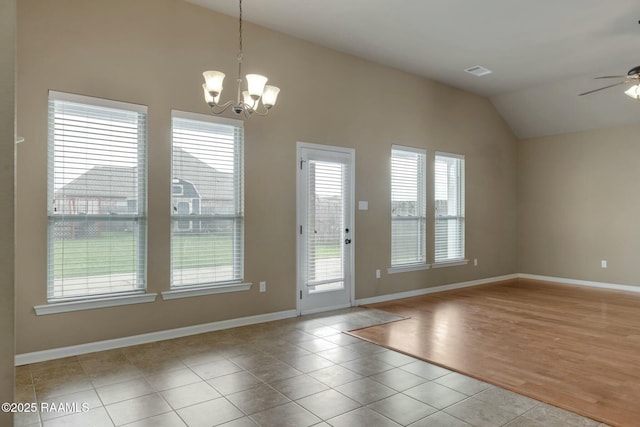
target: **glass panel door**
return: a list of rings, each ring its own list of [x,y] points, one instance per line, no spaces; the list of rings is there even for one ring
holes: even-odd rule
[[[352,152],[338,149],[305,145],[299,148],[298,201],[299,234],[298,245],[298,282],[299,311],[303,313],[321,311],[350,306],[352,299],[352,268],[351,264],[353,243],[352,214]]]

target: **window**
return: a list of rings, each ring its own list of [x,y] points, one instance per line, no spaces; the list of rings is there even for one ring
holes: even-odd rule
[[[243,277],[243,241],[244,225],[243,202],[243,123],[240,121],[174,111],[172,117],[172,178],[171,283],[172,290],[193,286],[216,285],[241,282]]]
[[[146,107],[142,106],[50,91],[49,95],[48,182],[48,301],[53,302],[143,291],[145,287],[146,210]]]
[[[391,202],[392,236],[391,263],[392,267],[413,265],[426,263],[425,245],[426,239],[426,187],[425,183],[426,155],[424,150],[393,145],[392,149],[391,162]]]
[[[436,153],[435,160],[435,253],[434,259],[436,263],[444,263],[464,260],[465,255],[465,205],[464,200],[465,196],[464,183],[464,157],[459,155]]]

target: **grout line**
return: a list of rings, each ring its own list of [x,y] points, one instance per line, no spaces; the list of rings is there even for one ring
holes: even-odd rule
[[[444,413],[451,417],[458,418],[446,412],[445,409],[472,398],[479,393],[488,389],[481,390],[471,395],[467,394],[435,381],[436,380],[452,373],[453,372],[449,372],[437,377],[429,379],[421,377],[421,376],[405,370],[402,367],[421,360],[417,359],[396,365],[377,358],[376,356],[389,351],[395,351],[386,349],[379,352],[367,352],[359,354],[357,358],[348,360],[338,363],[326,358],[325,359],[332,363],[329,367],[340,367],[356,374],[360,377],[334,387],[319,380],[311,375],[313,373],[328,367],[323,367],[288,378],[283,378],[282,381],[289,379],[307,376],[329,387],[325,390],[319,391],[308,396],[304,396],[299,399],[294,400],[283,394],[289,401],[263,410],[272,409],[292,402],[325,422],[329,419],[344,415],[351,412],[368,408],[378,414],[395,422],[393,419],[368,407],[372,404],[391,397],[399,395],[407,396],[430,407],[428,403],[405,394],[406,391],[424,384],[433,383],[453,390],[459,393],[466,395],[465,399],[451,404],[443,408],[433,408],[437,411],[427,416],[428,417],[440,413]],[[351,400],[355,400],[337,390],[338,388],[356,381],[360,381],[365,379],[370,380],[393,391],[394,392],[390,395],[366,404],[355,401],[360,405],[352,410],[327,418],[324,418],[305,408],[297,402],[302,399],[324,392],[331,390]],[[240,357],[249,354],[241,352],[240,354],[225,354],[219,358],[200,364],[189,366],[185,364],[184,368],[180,368],[192,373],[198,377],[200,381],[210,386],[220,394],[220,397],[211,400],[222,398],[231,405],[239,410],[246,417],[253,420],[252,416],[256,413],[248,414],[243,411],[227,398],[227,396],[244,391],[248,390],[255,387],[264,385],[272,389],[276,392],[281,394],[272,384],[275,380],[271,381],[271,385],[256,377],[261,382],[259,383],[240,391],[225,394],[209,383],[210,380],[223,377],[237,373],[246,373],[253,375],[251,371],[251,363],[248,364],[246,369],[241,366],[234,363],[232,359]],[[407,373],[425,380],[425,381],[413,387],[401,391],[380,382],[372,377],[395,369],[400,369]],[[193,368],[203,364],[219,362],[220,361],[227,361],[239,367],[240,371],[223,375],[208,379],[206,379],[196,373]],[[370,375],[364,375],[347,367],[344,365],[361,359],[369,359],[378,361],[389,365],[388,369],[375,372]],[[121,384],[131,380],[131,378],[111,384],[108,384],[98,387],[91,381],[92,388],[98,397],[99,401],[113,424],[114,421],[106,407],[103,399],[97,391],[99,388],[117,384]],[[143,418],[147,419],[172,412],[182,421],[186,424],[186,420],[180,416],[177,409],[174,409],[164,397],[161,392],[154,387],[154,393],[160,397],[171,409],[169,411]],[[156,372],[151,369],[147,370],[141,369],[142,377],[136,377],[146,381],[149,376],[160,375],[164,374],[162,370]],[[365,340],[360,340],[360,342],[341,344],[331,343],[336,345],[338,349],[352,349],[356,346],[368,342]],[[298,369],[289,362],[279,359],[276,354],[269,352],[264,354],[285,365],[294,369]],[[269,340],[260,339],[260,345],[256,344],[254,351],[264,352],[260,348],[269,348]],[[241,335],[252,343],[251,334],[260,334],[261,330],[247,330],[247,333]],[[29,365],[29,378],[35,394],[35,384],[31,367]],[[327,350],[319,349],[315,351],[311,351],[309,355],[297,357],[305,357],[311,355],[322,357],[319,353]],[[183,363],[183,358],[189,355],[185,353],[175,354],[176,359]],[[89,379],[89,375],[80,360],[75,360],[82,369],[85,376]],[[298,344],[305,341],[294,340],[293,342],[286,342],[293,346],[302,349]],[[126,355],[126,348],[122,350],[125,356],[125,360],[132,365],[135,366],[130,357]],[[308,329],[294,327],[293,329],[307,334]],[[512,419],[510,422],[523,416],[534,408],[530,409]],[[209,344],[212,348],[216,348],[219,344],[214,341]],[[324,339],[327,337],[316,337],[312,339]],[[187,407],[203,403],[205,402],[199,402],[192,405],[185,406]],[[126,399],[120,402],[114,402],[111,404],[120,403],[130,399]],[[481,401],[485,404],[494,405],[489,402]],[[542,404],[538,400],[535,407]],[[40,424],[44,424],[39,414]],[[156,345],[160,346],[160,343],[154,343],[150,346]],[[173,369],[164,373],[177,371]],[[238,346],[242,346],[238,340]],[[250,351],[249,347],[244,350]],[[161,364],[163,359],[158,360]],[[131,399],[134,399],[142,396],[138,396]],[[178,388],[173,387],[168,390]],[[396,352],[398,355],[403,353]],[[274,328],[274,334],[277,328]],[[281,333],[285,335],[286,331]],[[262,410],[255,413],[263,412]],[[185,386],[181,384],[179,387]],[[150,395],[146,393],[144,396]],[[161,349],[159,347],[156,351]],[[38,397],[36,392],[36,398]],[[377,346],[383,348],[382,346]]]

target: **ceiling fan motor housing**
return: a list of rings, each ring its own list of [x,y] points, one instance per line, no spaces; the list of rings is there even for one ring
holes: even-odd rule
[[[630,76],[634,76],[640,74],[640,66],[637,66],[628,71],[628,75]]]

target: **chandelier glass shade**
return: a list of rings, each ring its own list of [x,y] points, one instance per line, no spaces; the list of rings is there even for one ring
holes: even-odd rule
[[[278,87],[266,84],[268,80],[265,76],[257,74],[247,74],[243,80],[242,75],[243,48],[242,31],[242,0],[239,0],[239,48],[237,58],[238,62],[237,87],[237,95],[235,101],[231,100],[220,105],[220,97],[223,89],[224,73],[219,71],[205,71],[203,74],[205,81],[203,85],[205,102],[207,103],[214,114],[220,114],[231,108],[234,113],[238,115],[243,115],[247,118],[254,114],[263,115],[267,115],[276,102],[280,90]],[[244,80],[246,80],[247,86],[245,91],[241,89]]]

